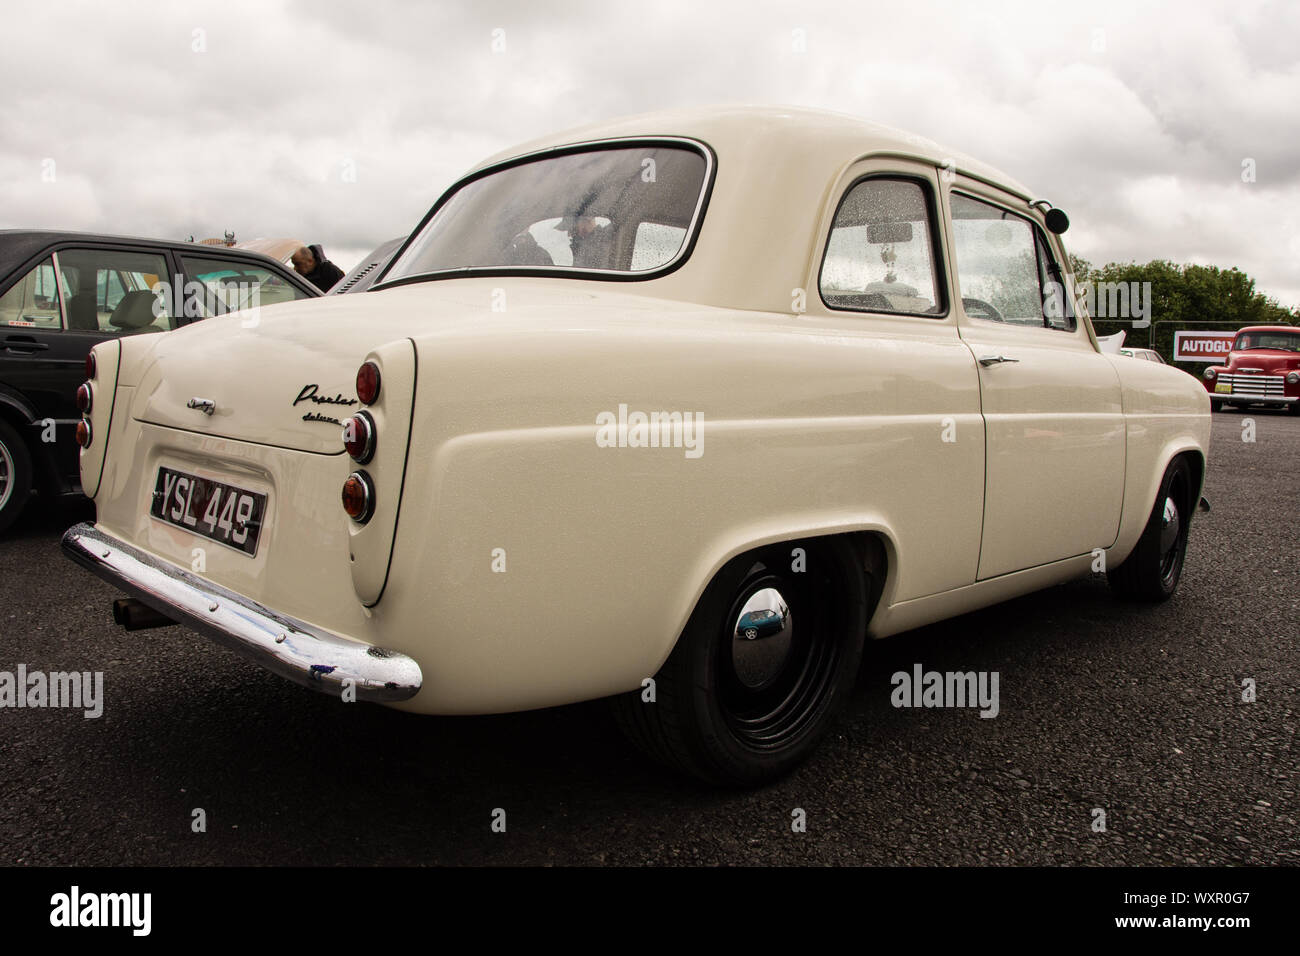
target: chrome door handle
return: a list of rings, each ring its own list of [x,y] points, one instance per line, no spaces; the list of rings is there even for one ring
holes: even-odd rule
[[[987,367],[995,364],[1006,363],[1014,363],[1020,360],[999,355],[980,357],[978,360],[981,366]]]

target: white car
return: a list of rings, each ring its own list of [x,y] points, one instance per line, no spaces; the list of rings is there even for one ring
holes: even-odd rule
[[[1159,364],[1167,364],[1164,358],[1156,350],[1141,348],[1120,348],[1119,354],[1132,358]]]
[[[66,553],[127,593],[116,614],[129,628],[180,622],[313,689],[421,713],[482,715],[609,697],[632,738],[669,765],[719,784],[750,785],[785,772],[810,752],[852,689],[864,643],[1088,574],[1101,560],[1123,594],[1156,601],[1174,592],[1204,475],[1211,416],[1204,388],[1179,370],[1102,353],[1065,271],[1064,215],[997,171],[926,141],[844,116],[811,111],[751,108],[681,111],[620,120],[531,143],[487,160],[446,192],[365,296],[335,296],[212,320],[167,334],[106,342],[94,348],[80,468],[98,517],[65,533]]]

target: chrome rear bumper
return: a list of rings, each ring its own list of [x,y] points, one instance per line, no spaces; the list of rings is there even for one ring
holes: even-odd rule
[[[407,655],[344,638],[274,611],[146,553],[86,522],[71,527],[63,536],[62,549],[74,561],[168,617],[232,649],[274,673],[315,690],[337,696],[352,686],[357,700],[392,702],[413,698],[423,683],[419,665]]]

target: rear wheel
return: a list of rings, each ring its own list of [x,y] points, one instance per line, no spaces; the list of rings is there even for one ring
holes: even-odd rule
[[[1154,602],[1166,600],[1176,589],[1184,562],[1193,500],[1191,468],[1185,458],[1179,457],[1170,463],[1162,479],[1153,509],[1143,533],[1133,551],[1125,561],[1108,573],[1108,579],[1113,589],[1124,596],[1139,600]]]
[[[847,541],[837,538],[816,538],[758,549],[729,561],[708,585],[669,659],[655,677],[653,702],[639,690],[612,700],[619,725],[634,743],[658,761],[716,785],[753,786],[787,773],[813,751],[852,689],[861,660],[866,624],[867,576],[861,559]]]
[[[6,531],[26,505],[31,490],[32,470],[30,455],[20,435],[6,422],[0,421],[0,532]]]

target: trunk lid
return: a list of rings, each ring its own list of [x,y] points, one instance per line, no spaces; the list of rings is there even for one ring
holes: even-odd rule
[[[343,451],[339,424],[360,409],[355,390],[356,371],[372,350],[395,339],[466,335],[500,335],[505,343],[519,330],[547,326],[572,333],[585,309],[602,303],[621,320],[644,324],[647,312],[684,311],[682,304],[595,288],[602,284],[578,281],[467,278],[414,284],[383,291],[316,298],[200,321],[175,331],[123,342],[127,348],[148,338],[152,351],[126,363],[135,391],[130,415],[138,421],[203,434],[322,454],[339,454]],[[508,286],[510,310],[493,311],[501,286]],[[189,405],[193,399],[213,403],[212,415]]]

